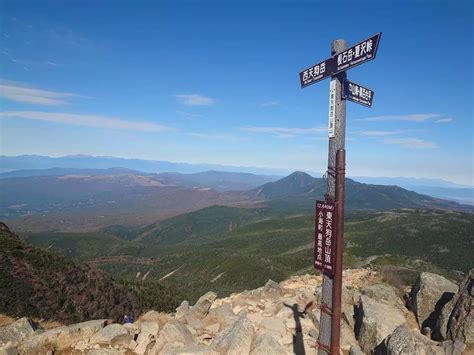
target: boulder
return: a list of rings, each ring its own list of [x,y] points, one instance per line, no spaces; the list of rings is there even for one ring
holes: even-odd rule
[[[49,350],[62,350],[70,347],[81,340],[84,340],[90,338],[104,327],[106,322],[105,318],[100,320],[93,320],[67,326],[58,327],[44,332],[40,334],[37,334],[24,340],[19,347],[20,353],[24,353],[28,354],[33,353],[44,353]]]
[[[204,294],[206,295],[201,296],[194,306],[191,308],[189,313],[195,318],[200,319],[204,318],[208,313],[210,308],[217,297],[217,294],[211,291]]]
[[[435,327],[438,319],[445,304],[449,302],[458,291],[458,286],[442,276],[427,272],[422,272],[417,279],[410,293],[407,303],[407,307],[413,311],[417,318],[420,329],[427,327],[431,327],[432,331]]]
[[[189,313],[190,309],[189,304],[187,300],[183,300],[180,305],[180,306],[176,308],[175,317],[176,319],[180,321],[184,319],[187,314]]]
[[[384,339],[396,329],[400,325],[406,322],[403,312],[398,308],[387,303],[374,300],[362,294],[359,301],[359,304],[355,312],[355,318],[356,322],[355,326],[356,334],[360,346],[364,352],[371,353],[382,343]]]
[[[286,328],[285,322],[289,321],[290,322],[294,325],[294,320],[285,320],[281,318],[275,318],[277,317],[273,318],[263,318],[260,324],[261,327],[265,328],[267,332],[273,333],[275,335],[279,337],[286,333]]]
[[[353,329],[350,326],[343,322],[341,322],[340,339],[340,345],[341,351],[342,349],[345,354],[349,353],[351,348],[358,347],[359,345],[355,337]]]
[[[205,330],[210,333],[215,334],[213,333],[218,333],[220,328],[220,324],[219,323],[215,323],[205,327]]]
[[[160,327],[164,326],[171,318],[172,320],[172,316],[166,313],[159,312],[152,310],[151,310],[139,317],[139,318],[136,323],[147,321],[151,321],[158,322]]]
[[[390,304],[395,305],[401,303],[401,299],[398,295],[398,290],[392,286],[388,285],[384,283],[377,283],[361,289],[361,293],[369,297],[378,301],[384,301]]]
[[[402,324],[394,330],[394,332],[385,339],[383,346],[378,349],[378,353],[390,355],[403,355],[407,354],[420,355],[461,355],[465,347],[461,342],[448,342],[440,343],[432,340],[418,332],[411,329],[405,324]]]
[[[122,355],[123,353],[116,349],[110,348],[102,348],[100,349],[93,349],[89,351],[88,352],[89,355]]]
[[[7,343],[4,345],[0,345],[0,355],[17,355],[18,353],[16,346],[12,345],[10,344],[12,343]]]
[[[356,345],[351,346],[349,353],[349,355],[365,355],[365,353],[361,350],[359,345],[358,344],[354,344]]]
[[[461,341],[470,347],[474,347],[474,313],[473,309],[474,305],[474,292],[473,288],[474,282],[474,269],[472,269],[461,283],[459,291],[448,304],[446,304],[441,313],[437,328],[440,334],[443,339],[457,340]]]
[[[197,343],[194,337],[186,326],[176,320],[172,320],[165,324],[160,332],[155,344],[151,350],[150,354],[158,354],[164,346],[168,343],[178,342],[187,345],[191,345]]]
[[[341,292],[341,299],[342,305],[348,306],[349,305],[353,305],[357,304],[358,301],[360,296],[360,292],[358,289],[344,285],[343,286]]]
[[[142,322],[140,325],[140,334],[150,334],[154,336],[155,336],[158,334],[159,330],[159,325],[157,322],[145,321],[147,322]]]
[[[163,348],[159,355],[218,355],[220,354],[207,346],[202,344],[187,345],[187,346],[180,343],[172,343]]]
[[[15,342],[20,343],[24,339],[30,336],[35,333],[36,327],[32,321],[25,317],[19,319],[13,323],[5,326],[0,327],[0,345],[6,344],[8,342]]]
[[[286,349],[276,340],[272,336],[268,334],[261,334],[256,337],[254,342],[252,352],[251,350],[250,355],[286,355],[287,353]]]
[[[247,317],[243,316],[236,321],[217,336],[212,345],[216,350],[230,355],[247,354],[250,352],[252,342],[255,332],[252,322]]]
[[[101,330],[90,339],[90,342],[102,345],[113,345],[111,346],[120,345],[128,345],[133,339],[133,334],[130,329],[120,324],[110,324],[101,329]]]
[[[137,346],[133,349],[134,353],[141,355],[147,354],[147,352],[151,350],[155,338],[152,334],[144,333],[140,333],[137,338],[136,340]]]
[[[354,306],[347,306],[342,313],[342,317],[345,321],[350,327],[352,329],[354,329],[355,325],[354,314]]]
[[[281,286],[281,285],[270,279],[269,279],[263,288],[263,293],[267,295],[274,296],[278,297],[282,295],[283,291],[283,289]]]
[[[233,311],[231,304],[226,302],[221,305],[214,307],[210,309],[207,318],[208,322],[218,322],[222,329],[230,325],[236,321],[238,317]]]

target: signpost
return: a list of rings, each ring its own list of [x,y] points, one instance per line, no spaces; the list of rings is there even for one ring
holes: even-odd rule
[[[331,56],[331,58],[325,60],[304,70],[300,74],[300,81],[302,88],[310,85],[325,79],[331,76],[333,72],[334,68],[334,60]]]
[[[373,106],[372,105],[374,93],[373,91],[358,84],[346,80],[344,83],[343,98],[351,101],[369,107]]]
[[[299,73],[301,87],[304,88],[312,84],[316,83],[329,77],[352,68],[356,66],[367,62],[371,60],[375,59],[379,43],[381,37],[381,33],[377,33],[377,34],[337,54],[337,56],[333,56],[302,71]]]
[[[337,55],[335,59],[337,63],[334,67],[334,74],[342,72],[369,61],[375,59],[377,50],[381,35],[381,33],[377,33],[377,34],[343,51]]]
[[[323,272],[323,281],[321,299],[321,312],[318,345],[318,354],[323,355],[327,354],[338,355],[340,348],[340,335],[343,249],[344,225],[345,149],[346,99],[366,106],[371,107],[374,95],[373,91],[359,85],[346,80],[346,71],[356,66],[375,59],[381,35],[379,33],[349,48],[344,40],[334,40],[331,47],[331,57],[300,72],[300,82],[302,89],[331,76],[329,96],[329,115],[328,134],[329,138],[327,184],[327,192],[324,201],[316,201],[315,236],[315,255],[314,266]],[[325,245],[331,248],[324,249]]]
[[[334,203],[326,201],[316,201],[316,216],[315,223],[316,227],[315,234],[315,244],[314,267],[331,275],[334,275],[335,267],[335,254],[336,234],[335,221],[336,217],[335,215],[336,211]]]

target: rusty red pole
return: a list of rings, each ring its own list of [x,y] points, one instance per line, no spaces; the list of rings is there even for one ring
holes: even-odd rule
[[[339,354],[340,344],[341,305],[342,291],[342,277],[343,259],[344,237],[344,211],[345,165],[345,149],[339,149],[336,154],[336,232],[335,269],[332,299],[332,307],[331,342],[331,355]]]

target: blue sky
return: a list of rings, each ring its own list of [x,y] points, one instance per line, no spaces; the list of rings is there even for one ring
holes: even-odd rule
[[[459,183],[473,185],[473,6],[471,1],[365,1],[358,2],[286,1],[166,1],[23,1],[1,1],[0,79],[0,105],[1,153],[5,155],[37,154],[54,156],[84,154],[232,165],[287,168],[310,171],[324,171],[327,159],[328,80],[300,90],[298,74],[300,70],[328,57],[332,39],[344,38],[352,45],[378,32],[383,32],[376,60],[348,71],[348,79],[375,90],[374,105],[371,109],[348,102],[347,107],[347,159],[349,175],[426,177],[447,179]]]

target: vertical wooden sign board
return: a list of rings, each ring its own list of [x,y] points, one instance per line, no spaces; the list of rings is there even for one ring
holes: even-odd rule
[[[334,275],[335,267],[336,234],[336,212],[335,203],[324,201],[316,201],[315,230],[314,267],[319,270],[328,274]]]

